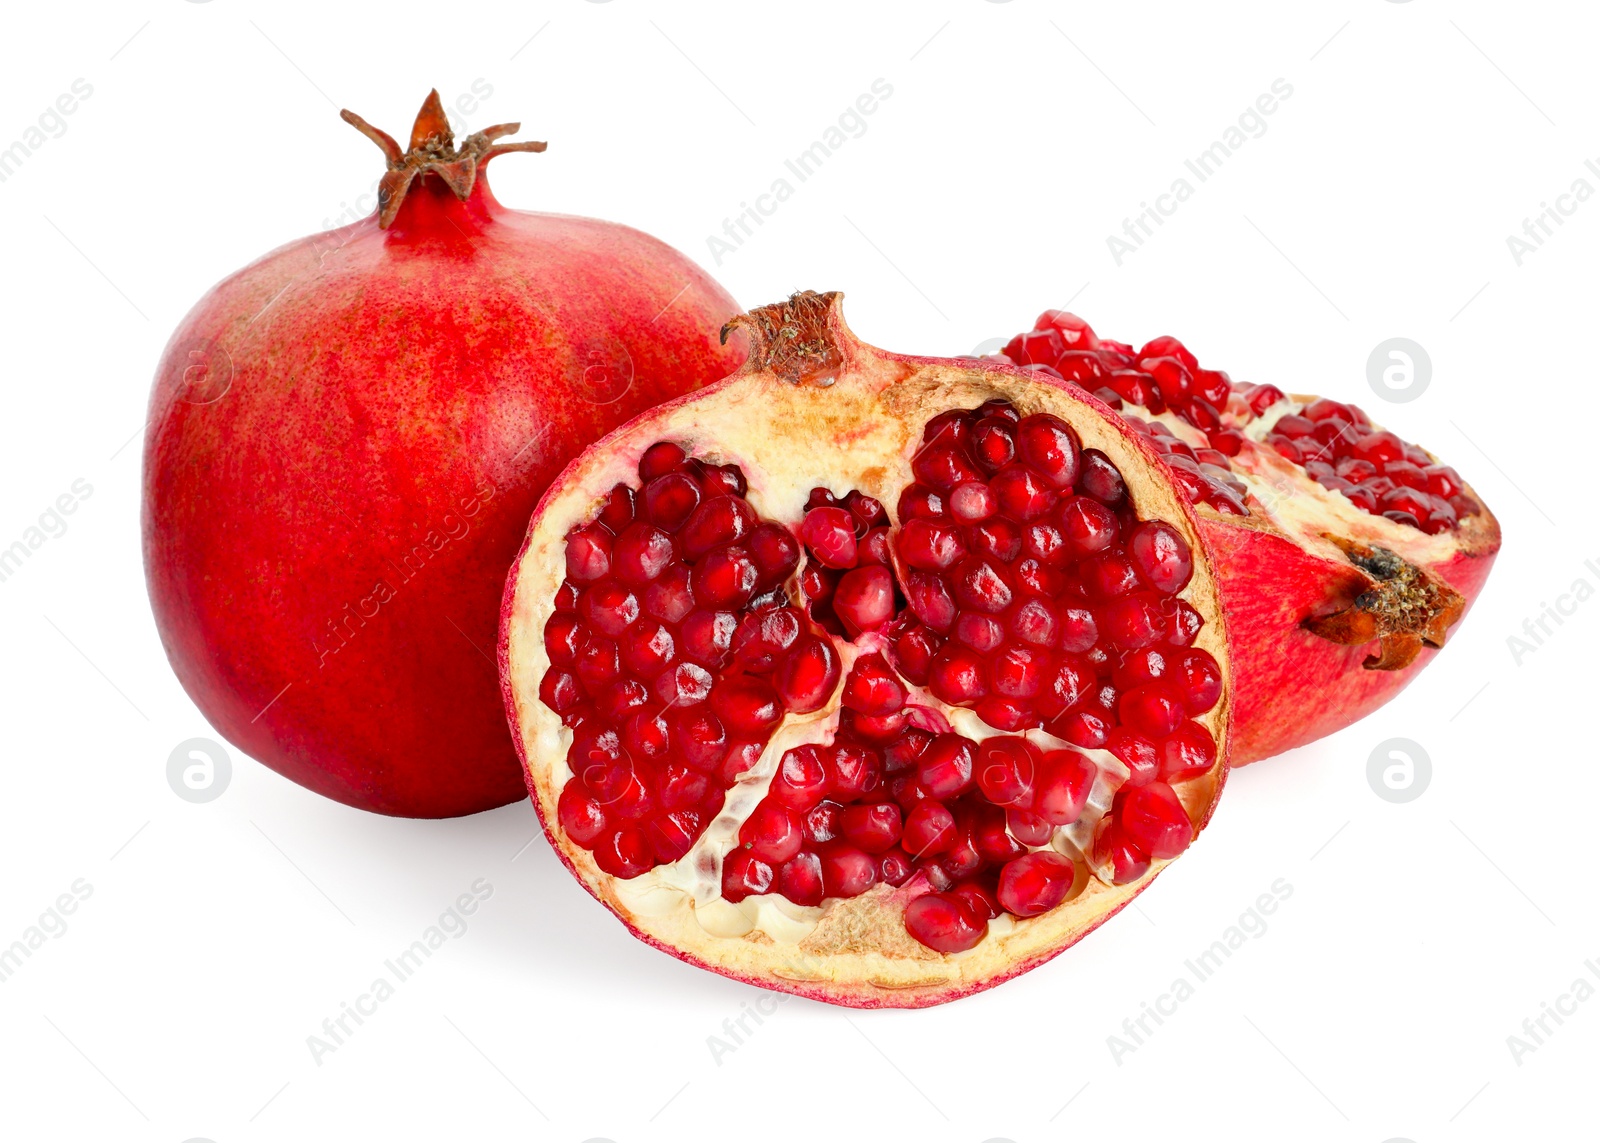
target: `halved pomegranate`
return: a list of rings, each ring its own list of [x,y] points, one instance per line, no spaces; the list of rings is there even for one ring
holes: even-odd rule
[[[1416,676],[1481,591],[1500,546],[1499,523],[1454,468],[1375,424],[1360,407],[1325,398],[1287,394],[1272,384],[1234,383],[1226,373],[1201,367],[1193,354],[1174,337],[1159,337],[1138,348],[1098,336],[1081,317],[1050,309],[1028,331],[1013,338],[995,359],[1024,366],[1051,380],[1098,394],[1157,449],[1195,508],[1217,573],[1228,618],[1235,686],[1230,763],[1239,766],[1315,740],[1353,723],[1392,698]]]
[[[805,294],[734,320],[752,342],[749,364],[726,382],[647,413],[592,446],[557,479],[539,507],[505,593],[500,642],[504,695],[531,791],[551,842],[584,885],[644,940],[698,965],[769,987],[855,1007],[924,1007],[991,986],[1057,954],[1129,902],[1205,825],[1222,785],[1232,686],[1216,586],[1188,500],[1152,445],[1091,395],[1045,382],[1009,365],[893,355],[858,342],[843,324],[836,295]]]

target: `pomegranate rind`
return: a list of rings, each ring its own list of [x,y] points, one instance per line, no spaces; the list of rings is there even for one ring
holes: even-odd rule
[[[857,342],[845,326],[834,294],[826,312],[831,355],[817,355],[809,373],[790,359],[763,371],[767,356],[757,351],[744,371],[697,394],[670,402],[621,427],[585,452],[554,482],[533,516],[522,551],[508,576],[501,612],[499,663],[507,713],[535,807],[552,847],[581,883],[640,939],[687,962],[752,984],[856,1008],[925,1007],[984,990],[1055,957],[1120,910],[1168,864],[1158,860],[1139,880],[1116,887],[1089,876],[1070,901],[1036,918],[996,920],[975,949],[943,955],[918,943],[904,927],[904,904],[920,889],[879,885],[858,898],[829,901],[801,936],[775,906],[760,905],[761,925],[726,924],[731,906],[714,892],[693,896],[655,871],[626,883],[608,875],[559,828],[555,805],[566,779],[569,732],[538,697],[538,682],[549,665],[542,634],[564,573],[564,540],[570,529],[592,518],[606,489],[633,478],[638,457],[653,441],[671,440],[712,461],[740,463],[749,481],[748,499],[761,517],[797,525],[811,487],[855,488],[890,505],[912,479],[910,467],[925,421],[938,412],[1005,397],[1022,413],[1051,412],[1075,427],[1084,447],[1101,449],[1121,470],[1139,516],[1170,521],[1197,554],[1201,551],[1200,523],[1149,447],[1093,396],[1042,383],[1028,372],[996,363],[893,355]],[[1230,718],[1231,670],[1215,575],[1199,557],[1183,597],[1206,618],[1196,644],[1217,658],[1225,681],[1222,701],[1197,721],[1226,743]],[[758,764],[740,782],[755,782],[757,799],[784,748],[815,738],[836,709],[836,701],[819,713],[787,718]],[[1180,785],[1180,797],[1198,831],[1210,819],[1227,771],[1224,750],[1210,772]]]
[[[521,799],[525,790],[485,652],[493,640],[504,571],[548,482],[586,443],[659,401],[723,377],[741,358],[711,332],[739,306],[687,256],[640,232],[611,222],[504,208],[480,174],[463,202],[433,174],[415,179],[390,229],[377,216],[284,245],[212,287],[177,327],[156,369],[145,428],[141,530],[149,597],[164,649],[183,688],[221,736],[292,781],[350,806],[394,816],[436,818],[476,813]],[[614,388],[604,367],[626,361]]]
[[[1501,527],[1481,496],[1468,484],[1463,491],[1482,508],[1455,528],[1432,536],[1365,511],[1312,480],[1301,468],[1262,448],[1236,458],[1235,469],[1252,489],[1270,485],[1273,495],[1252,497],[1250,517],[1227,516],[1204,504],[1196,507],[1209,555],[1220,572],[1222,599],[1228,618],[1235,693],[1229,756],[1232,766],[1242,766],[1302,746],[1349,726],[1396,697],[1436,657],[1437,648],[1427,648],[1408,665],[1396,670],[1371,669],[1381,657],[1380,641],[1347,646],[1312,633],[1307,622],[1352,608],[1375,581],[1352,561],[1335,539],[1389,551],[1459,593],[1463,605],[1449,627],[1452,637],[1484,586],[1501,546]],[[1308,405],[1315,397],[1291,394],[1292,401]]]

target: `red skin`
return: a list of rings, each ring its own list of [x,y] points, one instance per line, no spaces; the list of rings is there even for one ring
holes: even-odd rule
[[[1352,566],[1313,555],[1281,535],[1205,516],[1200,523],[1214,562],[1222,571],[1219,580],[1229,627],[1234,706],[1229,763],[1244,765],[1308,743],[1347,726],[1397,696],[1439,652],[1426,648],[1411,665],[1396,671],[1367,670],[1361,664],[1377,652],[1377,643],[1356,647],[1342,646],[1304,630],[1301,620],[1343,608],[1370,582]],[[1486,555],[1458,553],[1447,562],[1426,567],[1465,598],[1468,610],[1485,583],[1499,548],[1497,539]]]
[[[643,410],[729,374],[743,355],[716,337],[738,304],[687,258],[641,232],[603,221],[509,210],[495,201],[481,172],[466,202],[458,201],[435,176],[418,177],[387,231],[374,218],[283,246],[210,290],[177,329],[157,369],[145,442],[143,544],[152,607],[172,666],[191,697],[222,736],[292,780],[352,806],[400,816],[446,817],[490,809],[528,796],[503,715],[493,656],[499,595],[536,503],[552,478],[586,445]],[[632,362],[632,385],[611,384],[616,359]]]

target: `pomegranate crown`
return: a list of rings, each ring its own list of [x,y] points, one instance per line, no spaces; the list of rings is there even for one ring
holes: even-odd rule
[[[728,321],[720,331],[721,344],[726,344],[734,329],[744,329],[751,340],[746,371],[769,371],[791,383],[826,387],[834,384],[845,357],[840,343],[843,330],[839,292],[800,291],[783,302],[755,308]]]
[[[496,143],[499,138],[520,131],[520,123],[497,124],[465,137],[458,148],[436,88],[428,94],[414,122],[408,150],[403,150],[394,138],[349,110],[341,110],[340,117],[363,133],[383,151],[389,166],[378,187],[380,228],[390,227],[414,179],[419,175],[436,174],[460,200],[468,198],[481,168],[492,158],[506,152],[543,152],[548,147],[546,142]]]

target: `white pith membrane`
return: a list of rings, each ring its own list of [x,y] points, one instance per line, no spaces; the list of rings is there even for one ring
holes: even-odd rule
[[[565,572],[565,540],[571,530],[594,519],[608,491],[618,483],[637,487],[639,456],[656,441],[671,441],[710,464],[738,464],[749,484],[745,498],[760,518],[798,528],[814,486],[875,496],[893,515],[901,490],[915,482],[910,465],[928,419],[950,409],[971,409],[994,397],[1007,398],[1022,415],[1050,412],[1071,424],[1084,448],[1100,449],[1120,471],[1139,519],[1165,521],[1179,531],[1195,556],[1192,579],[1178,594],[1206,619],[1192,645],[1214,656],[1223,674],[1223,696],[1210,711],[1192,719],[1225,744],[1231,687],[1217,588],[1182,492],[1166,480],[1151,451],[1077,394],[1001,366],[893,357],[851,340],[834,301],[826,319],[844,360],[825,377],[795,381],[756,371],[648,414],[591,448],[558,479],[537,512],[523,553],[511,574],[502,621],[502,675],[510,714],[535,800],[551,841],[590,891],[644,939],[709,968],[768,986],[857,1006],[917,1006],[953,998],[1023,971],[1070,945],[1140,892],[1167,862],[1153,859],[1147,873],[1126,885],[1111,885],[1109,871],[1090,869],[1094,832],[1128,771],[1109,751],[1070,747],[1093,760],[1099,773],[1079,821],[1056,829],[1049,846],[1074,862],[1077,877],[1065,903],[1027,920],[1001,913],[977,946],[960,953],[937,953],[906,932],[903,905],[926,888],[918,874],[898,889],[881,883],[861,895],[802,907],[773,892],[730,902],[721,896],[722,859],[738,845],[738,827],[767,792],[779,760],[793,745],[830,742],[839,714],[839,691],[816,713],[785,716],[756,763],[729,788],[722,809],[684,857],[628,880],[611,876],[561,830],[556,801],[572,775],[566,759],[573,734],[539,698],[540,681],[551,664],[542,637]],[[1206,823],[1219,791],[1227,760],[1221,750],[1215,765],[1201,776],[1172,784],[1197,832]],[[954,731],[976,741],[997,734],[970,710],[952,707],[903,679],[910,704],[940,712]],[[867,632],[852,642],[836,637],[841,688],[858,656],[884,647],[882,636]],[[1069,746],[1040,728],[1019,733],[1045,750]]]

